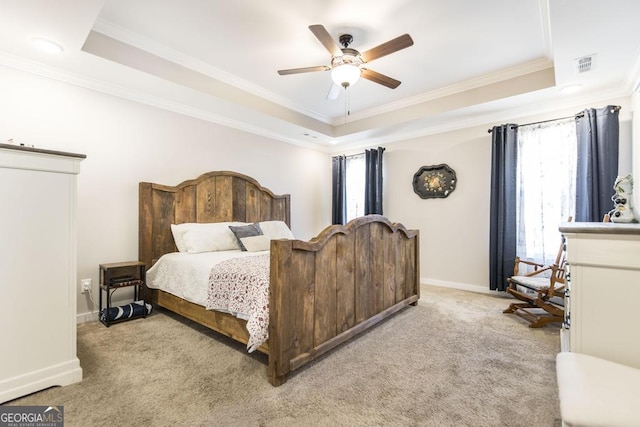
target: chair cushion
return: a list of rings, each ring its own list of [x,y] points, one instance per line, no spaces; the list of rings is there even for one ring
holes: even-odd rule
[[[564,352],[558,354],[556,358],[556,368],[561,414],[564,424],[568,426],[606,426],[610,427],[637,426],[639,420],[637,411],[640,406],[640,369],[634,368],[584,354]]]
[[[511,276],[510,281],[515,284],[523,286],[530,289],[539,290],[544,290],[549,289],[550,277],[525,276]]]

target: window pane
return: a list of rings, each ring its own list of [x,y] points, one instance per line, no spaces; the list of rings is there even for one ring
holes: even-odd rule
[[[347,209],[347,222],[357,217],[364,215],[364,201],[365,179],[365,158],[364,153],[359,155],[347,157],[346,164],[346,187]]]
[[[519,256],[549,264],[555,260],[561,238],[557,225],[575,214],[575,187],[577,155],[577,144],[574,119],[520,127],[518,133],[517,232],[517,252]]]

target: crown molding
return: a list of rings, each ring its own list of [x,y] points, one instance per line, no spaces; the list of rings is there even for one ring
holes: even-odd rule
[[[540,20],[543,37],[544,50],[545,54],[548,58],[553,58],[553,51],[551,31],[551,25],[549,7],[549,0],[539,0]]]
[[[568,98],[556,96],[551,99],[534,103],[527,103],[518,107],[501,108],[490,113],[469,112],[466,118],[459,115],[448,117],[444,114],[437,124],[425,125],[419,129],[406,131],[392,131],[388,134],[377,137],[359,137],[357,142],[346,142],[333,145],[307,141],[238,120],[145,93],[59,69],[6,52],[0,51],[0,65],[128,100],[210,122],[260,136],[317,151],[334,154],[342,151],[393,143],[440,133],[449,132],[477,126],[486,126],[491,123],[502,123],[525,117],[551,113],[560,109],[581,108],[586,104],[601,102],[630,95],[630,84],[626,87],[607,88]],[[453,86],[470,88],[482,86],[481,81],[490,82],[491,78],[486,79],[480,78]],[[518,67],[499,74],[515,76],[520,75],[517,70],[527,70],[527,66]],[[435,92],[443,93],[432,100],[449,92],[446,88]],[[635,78],[628,81],[638,84],[637,72]],[[636,61],[635,70],[640,69],[640,61]]]
[[[458,83],[446,86],[415,96],[406,98],[396,102],[390,103],[352,114],[348,117],[347,122],[352,122],[387,113],[431,101],[437,99],[471,90],[484,86],[496,83],[547,69],[553,67],[553,62],[547,58],[540,58],[533,61],[507,68]],[[344,124],[344,117],[333,121],[332,125],[336,126]]]
[[[253,125],[243,121],[232,119],[216,113],[192,107],[182,103],[172,101],[146,93],[129,89],[122,86],[109,83],[101,80],[88,78],[84,76],[66,71],[2,51],[0,51],[0,65],[39,76],[113,96],[164,110],[173,112],[249,133],[314,150],[325,151],[324,147],[299,139],[289,137],[281,133]]]
[[[327,124],[331,124],[331,119],[327,117],[293,102],[287,98],[278,95],[259,86],[237,77],[218,68],[162,44],[103,19],[98,19],[93,27],[94,31],[162,58],[184,67],[198,72],[208,77],[225,83],[244,91],[283,106],[304,115]]]
[[[617,98],[627,97],[631,95],[624,89],[618,88],[608,88],[595,91],[579,96],[567,97],[563,99],[556,97],[542,101],[524,104],[517,107],[509,107],[486,113],[470,111],[465,118],[458,115],[451,117],[444,117],[436,124],[423,126],[419,129],[403,132],[396,132],[392,134],[373,138],[361,138],[356,142],[349,142],[339,143],[331,147],[332,155],[348,150],[362,149],[384,144],[391,144],[413,139],[449,132],[457,131],[474,127],[489,126],[493,123],[504,123],[522,120],[522,118],[544,115],[551,115],[555,112],[570,109],[584,109],[586,105],[607,102]]]
[[[629,92],[640,92],[640,48],[638,48],[636,52],[635,59],[633,65],[630,69],[625,80],[625,86]]]
[[[189,56],[169,47],[126,29],[103,19],[98,19],[95,24],[93,30],[187,68],[201,73],[209,77],[226,83],[244,91],[263,98],[319,121],[334,126],[345,124],[344,118],[333,119],[294,103],[288,99],[237,77],[218,68]],[[466,81],[447,86],[412,97],[359,112],[350,115],[346,122],[351,122],[401,109],[444,97],[553,67],[552,61],[546,58],[539,59],[474,78]],[[544,20],[544,9],[541,5],[541,15]],[[546,4],[546,0],[539,1]]]

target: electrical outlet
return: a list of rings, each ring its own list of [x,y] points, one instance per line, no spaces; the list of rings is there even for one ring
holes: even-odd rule
[[[93,280],[89,278],[87,279],[81,279],[80,286],[81,284],[81,293],[86,293],[90,291],[91,291],[92,281]]]

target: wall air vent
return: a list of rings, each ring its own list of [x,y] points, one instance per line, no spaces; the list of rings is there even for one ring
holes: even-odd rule
[[[574,59],[574,66],[576,74],[584,73],[592,70],[594,65],[595,55],[589,55]]]

